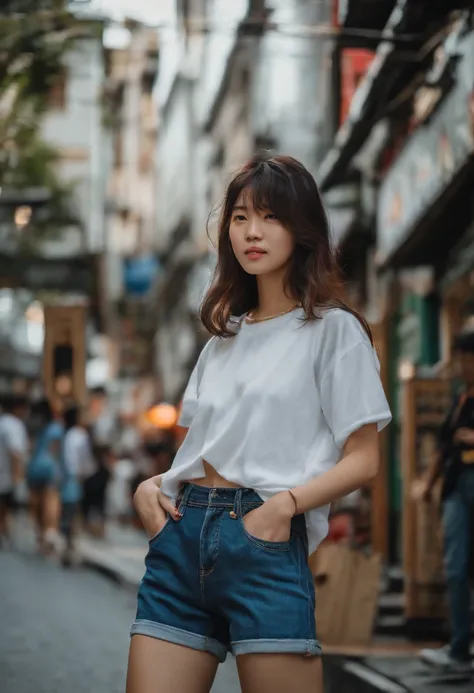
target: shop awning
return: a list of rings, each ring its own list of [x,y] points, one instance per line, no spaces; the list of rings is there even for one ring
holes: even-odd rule
[[[457,58],[453,75],[453,85],[427,123],[417,129],[408,139],[387,173],[379,189],[377,201],[377,254],[380,267],[408,261],[412,263],[431,257],[433,263],[446,261],[442,256],[472,221],[472,189],[474,154],[473,115],[474,111],[474,34],[471,30],[460,39],[455,48]]]
[[[436,2],[410,2],[410,0],[399,0],[392,12],[382,34],[382,39],[377,49],[375,57],[353,98],[349,115],[337,133],[333,146],[321,164],[318,176],[318,183],[323,191],[342,181],[352,160],[368,137],[377,122],[389,115],[391,102],[400,95],[420,68],[417,52],[429,36],[446,23],[446,7]],[[466,6],[465,0],[453,0],[450,10]],[[404,47],[396,40],[402,37],[413,37]]]

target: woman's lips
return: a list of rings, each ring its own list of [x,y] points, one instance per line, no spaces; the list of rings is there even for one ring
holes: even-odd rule
[[[251,260],[253,261],[261,259],[266,253],[263,251],[252,250],[247,252],[246,251],[246,256]]]

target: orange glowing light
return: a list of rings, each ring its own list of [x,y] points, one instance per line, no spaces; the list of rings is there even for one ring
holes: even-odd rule
[[[147,412],[147,420],[154,426],[163,430],[168,430],[173,428],[176,424],[178,416],[177,409],[172,405],[162,403],[153,407]]]

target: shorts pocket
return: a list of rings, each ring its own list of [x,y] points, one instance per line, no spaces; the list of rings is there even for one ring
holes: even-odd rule
[[[164,524],[160,530],[148,540],[150,548],[154,548],[162,537],[168,530],[170,526],[178,524],[183,520],[186,511],[187,505],[180,502],[178,507],[181,514],[180,519],[174,521],[168,513]]]
[[[245,514],[246,514],[252,510],[251,508],[239,518],[239,522],[244,535],[248,542],[261,549],[270,552],[284,552],[290,550],[291,542],[291,534],[289,540],[281,542],[272,542],[256,537],[248,532],[245,526],[244,521]]]
[[[164,533],[165,533],[171,522],[171,518],[168,513],[164,524],[158,532],[148,539],[148,541],[150,548],[153,548],[162,537]]]

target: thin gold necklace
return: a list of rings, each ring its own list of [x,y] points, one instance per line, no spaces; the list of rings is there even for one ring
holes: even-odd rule
[[[297,308],[300,304],[297,304],[280,313],[260,318],[252,318],[253,311],[248,313],[245,318],[246,322],[255,323],[263,322],[283,316],[291,312]]]

